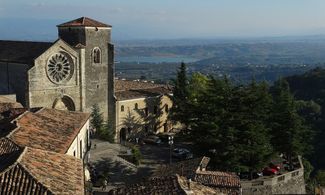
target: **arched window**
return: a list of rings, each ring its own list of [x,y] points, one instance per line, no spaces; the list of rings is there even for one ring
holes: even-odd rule
[[[124,106],[122,104],[121,108],[121,112],[124,112]]]
[[[94,48],[93,51],[93,62],[96,63],[101,63],[101,50],[98,48]]]
[[[137,110],[138,108],[138,103],[135,103],[134,109]]]

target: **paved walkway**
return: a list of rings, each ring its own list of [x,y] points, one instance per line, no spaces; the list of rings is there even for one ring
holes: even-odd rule
[[[137,167],[121,158],[117,155],[127,152],[128,148],[119,144],[114,144],[104,141],[92,139],[92,147],[90,150],[90,155],[89,159],[90,163],[95,166],[97,171],[99,174],[107,172],[109,176],[109,183],[105,191],[100,187],[94,187],[94,191],[101,192],[108,191],[113,188],[127,184],[136,183],[147,177],[151,175],[152,171],[155,169],[158,164],[154,164],[153,162],[146,164],[142,164]]]

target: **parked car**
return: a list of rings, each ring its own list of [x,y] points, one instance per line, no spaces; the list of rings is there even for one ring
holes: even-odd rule
[[[263,176],[267,176],[276,175],[278,172],[278,170],[273,168],[267,167],[265,167],[262,172],[263,174]]]
[[[143,139],[144,143],[150,144],[154,144],[157,145],[161,144],[161,140],[158,136],[152,135],[148,136],[147,137]]]
[[[278,171],[280,171],[281,167],[280,165],[271,163],[269,165],[270,168],[275,169]]]
[[[183,159],[189,159],[193,158],[193,154],[188,150],[184,148],[175,148],[172,153],[172,155],[174,158]]]

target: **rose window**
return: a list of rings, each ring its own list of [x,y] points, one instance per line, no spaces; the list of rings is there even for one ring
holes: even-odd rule
[[[71,62],[72,61],[68,59],[68,57],[63,54],[54,54],[50,59],[47,66],[47,73],[51,81],[58,83],[64,81],[65,81],[70,79],[73,72],[73,67]]]

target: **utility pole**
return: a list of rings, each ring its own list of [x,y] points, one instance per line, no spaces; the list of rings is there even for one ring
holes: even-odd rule
[[[175,137],[171,136],[168,136],[168,142],[170,146],[170,164],[172,164],[172,153],[173,139]]]

